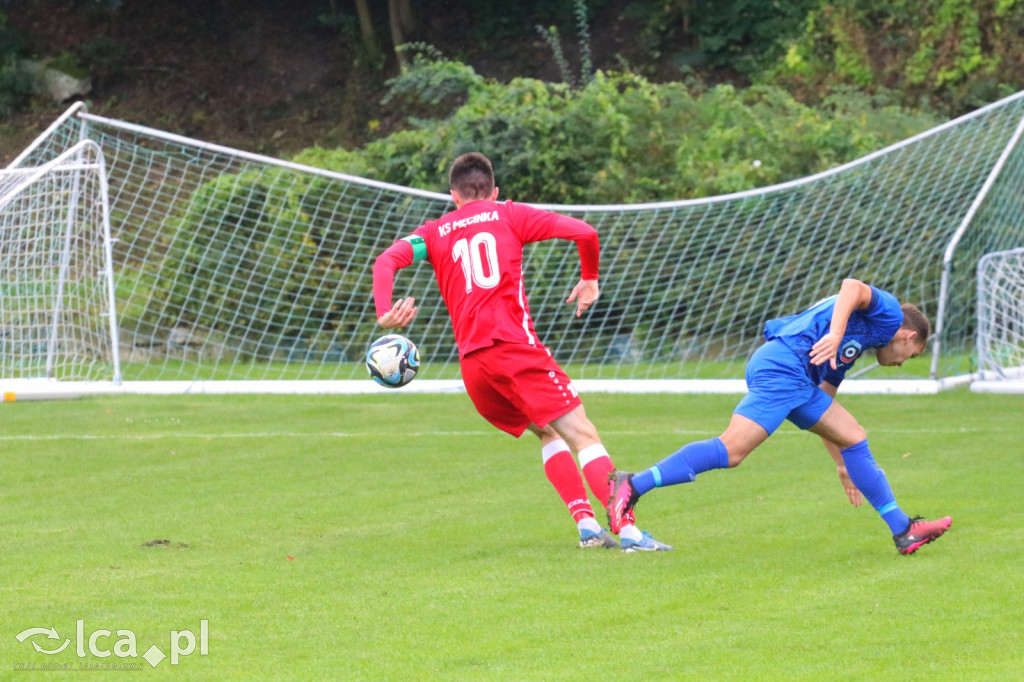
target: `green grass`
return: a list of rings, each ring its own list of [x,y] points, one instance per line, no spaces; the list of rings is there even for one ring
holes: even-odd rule
[[[191,679],[347,679],[556,680],[609,678],[731,680],[1006,680],[1024,670],[1022,547],[1024,540],[1020,435],[1024,396],[988,396],[959,391],[932,396],[849,396],[843,401],[867,426],[873,449],[907,512],[955,517],[951,532],[913,557],[899,557],[878,515],[847,503],[827,455],[814,438],[786,425],[739,469],[703,474],[697,483],[653,492],[638,507],[641,525],[678,550],[645,556],[575,548],[573,524],[543,475],[537,442],[499,434],[477,416],[464,395],[118,397],[2,405],[0,504],[0,678],[10,678],[16,664],[134,662],[152,675]],[[586,407],[620,466],[629,469],[647,466],[689,440],[713,436],[726,424],[735,396],[586,396]],[[209,651],[151,667],[140,658],[77,656],[74,632],[80,618],[86,638],[101,628],[115,633],[96,642],[109,651],[131,630],[140,656],[153,644],[169,654],[170,632],[209,626]],[[53,626],[61,639],[14,638],[26,628]],[[31,647],[56,648],[64,638],[73,640],[64,652],[48,657]]]
[[[128,381],[183,380],[227,380],[250,379],[285,380],[362,380],[366,378],[366,370],[361,360],[350,358],[344,362],[271,362],[239,360],[235,363],[228,361],[203,363],[166,357],[145,362],[121,362],[122,377]],[[624,363],[571,363],[563,366],[568,375],[576,379],[743,379],[746,361],[718,361],[659,363],[650,362]],[[870,379],[927,379],[930,371],[930,357],[923,358],[900,368],[869,369],[861,378]],[[457,362],[434,363],[424,362],[417,379],[441,380],[460,378],[460,370]],[[975,365],[966,354],[947,354],[942,367],[962,367],[964,372]],[[865,358],[851,373],[851,377],[872,364],[874,357]]]

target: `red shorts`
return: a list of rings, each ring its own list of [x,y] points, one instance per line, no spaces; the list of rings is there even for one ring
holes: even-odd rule
[[[461,360],[462,378],[467,392],[479,413],[494,426],[517,437],[525,431],[530,423],[543,427],[582,404],[569,378],[554,359],[546,347],[511,343],[498,343],[492,346],[474,350]]]

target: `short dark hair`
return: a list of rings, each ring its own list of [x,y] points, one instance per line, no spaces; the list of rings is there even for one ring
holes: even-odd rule
[[[930,331],[930,327],[929,320],[917,306],[909,303],[905,303],[900,306],[903,313],[903,320],[901,327],[916,332],[918,341],[923,345],[927,342]]]
[[[479,152],[471,152],[462,155],[455,159],[449,171],[449,181],[450,189],[457,191],[462,198],[467,200],[490,199],[495,186],[494,174],[492,165],[488,158]]]

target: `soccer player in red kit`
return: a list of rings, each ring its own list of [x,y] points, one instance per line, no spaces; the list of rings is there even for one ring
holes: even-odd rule
[[[418,312],[413,298],[400,299],[392,305],[395,271],[421,260],[429,260],[452,321],[465,389],[480,414],[496,427],[519,438],[527,429],[539,437],[545,473],[577,523],[581,547],[620,547],[626,551],[653,551],[673,549],[637,528],[632,517],[619,530],[621,544],[597,523],[582,479],[603,504],[607,502],[607,479],[614,466],[569,378],[537,337],[529,311],[522,275],[523,247],[529,243],[556,238],[575,241],[581,262],[581,278],[565,302],[576,302],[577,318],[598,299],[599,238],[593,227],[580,220],[509,201],[498,203],[492,164],[483,154],[473,152],[456,158],[449,171],[450,193],[457,209],[436,220],[427,222],[380,254],[373,268],[373,285],[378,324],[388,329],[405,328]],[[578,470],[572,452],[576,453],[583,475]]]

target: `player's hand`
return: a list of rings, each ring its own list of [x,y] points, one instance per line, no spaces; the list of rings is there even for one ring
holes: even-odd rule
[[[596,302],[599,297],[599,289],[597,280],[587,280],[581,279],[577,285],[576,285],[567,299],[565,303],[571,303],[577,299],[577,305],[576,316],[580,317],[584,311]]]
[[[836,468],[841,483],[851,504],[856,507],[862,506],[862,495],[853,483],[849,476],[845,466],[840,465]]]
[[[840,335],[829,332],[813,345],[810,352],[810,360],[812,365],[820,365],[828,361],[832,369],[837,369],[837,356],[842,339]]]
[[[410,324],[418,312],[418,308],[414,306],[415,299],[410,297],[408,298],[400,299],[393,305],[392,309],[377,319],[378,324],[387,329],[403,328]]]

